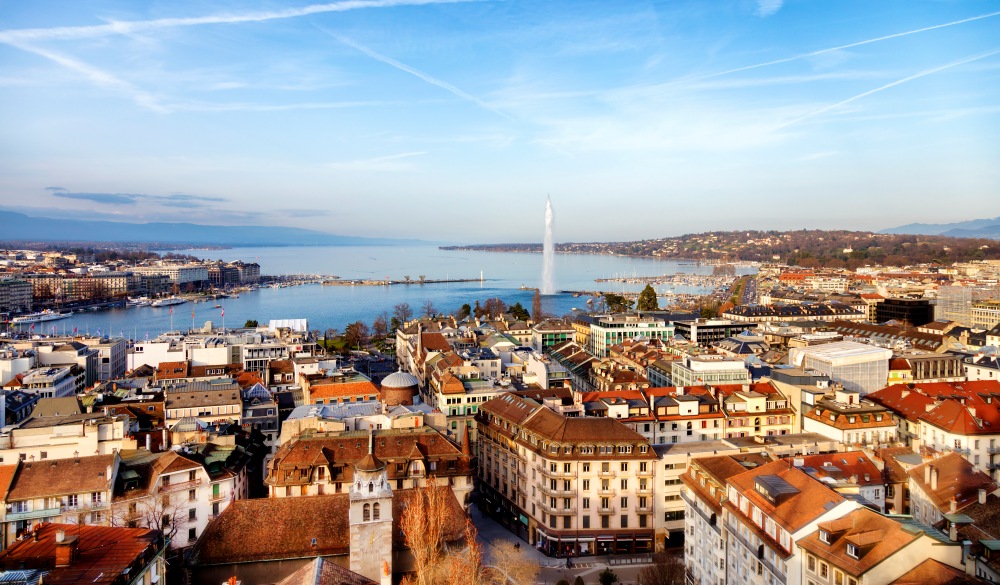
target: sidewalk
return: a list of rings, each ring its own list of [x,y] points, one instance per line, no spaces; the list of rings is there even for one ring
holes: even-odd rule
[[[521,544],[520,552],[535,561],[544,569],[560,569],[573,575],[590,573],[590,569],[610,567],[640,567],[651,564],[652,559],[650,554],[631,555],[608,555],[576,557],[572,559],[572,568],[566,571],[566,558],[548,557],[522,540],[488,516],[482,514],[477,510],[473,508],[471,512],[473,522],[478,532],[477,539],[483,547],[484,563],[490,565],[489,551],[489,544],[497,540]]]

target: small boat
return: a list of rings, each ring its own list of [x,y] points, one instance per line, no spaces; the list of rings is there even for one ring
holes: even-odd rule
[[[166,307],[179,304],[186,303],[187,301],[186,299],[175,297],[169,297],[171,298],[162,299],[155,301],[150,305],[153,307]]]
[[[213,307],[215,308],[221,308],[221,305],[218,305],[218,304]]]

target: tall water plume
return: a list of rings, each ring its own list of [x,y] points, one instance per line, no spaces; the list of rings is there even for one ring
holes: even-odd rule
[[[551,200],[547,198],[545,217],[545,227],[543,245],[543,266],[541,294],[555,294],[554,273],[554,258],[553,227],[554,217]]]

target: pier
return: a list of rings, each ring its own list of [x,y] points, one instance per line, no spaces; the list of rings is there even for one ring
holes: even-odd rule
[[[387,279],[370,279],[326,280],[321,283],[326,286],[382,286],[405,285],[442,284],[483,282],[483,278],[441,279],[428,279],[424,278],[415,280],[409,279],[397,280],[385,278]]]

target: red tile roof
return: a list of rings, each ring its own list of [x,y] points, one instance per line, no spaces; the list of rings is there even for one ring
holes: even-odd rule
[[[792,461],[778,460],[731,477],[729,483],[735,486],[755,505],[791,533],[796,531],[828,511],[828,506],[844,502],[844,498],[821,483],[791,465]],[[776,505],[771,503],[757,492],[755,485],[756,477],[774,475],[796,488],[799,492],[783,499]]]
[[[946,513],[950,512],[951,500],[956,501],[958,510],[978,500],[979,489],[986,489],[989,494],[997,489],[997,484],[986,474],[978,470],[967,460],[957,453],[950,453],[934,460],[914,467],[906,472],[916,486],[923,491],[939,511]],[[938,473],[937,490],[931,488],[932,483],[925,482],[925,469],[929,466],[933,466],[933,470]]]
[[[815,531],[797,541],[800,547],[833,564],[856,577],[860,577],[879,564],[885,561],[915,541],[919,536],[903,529],[900,523],[861,506],[834,522],[820,524],[819,528],[828,531],[830,543],[825,543],[819,539],[819,530]],[[860,548],[859,558],[855,559],[847,554],[846,546],[847,542]]]
[[[50,571],[44,578],[45,585],[96,584],[107,584],[118,583],[123,572],[138,561],[145,564],[151,556],[147,551],[156,552],[162,548],[162,536],[159,531],[146,529],[67,524],[46,524],[39,525],[37,532],[38,539],[26,538],[16,542],[0,554],[0,567],[7,569],[42,569]],[[56,534],[61,529],[68,538],[77,537],[77,557],[69,567],[55,568]]]

